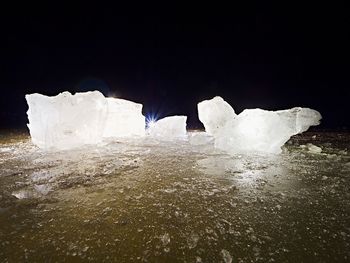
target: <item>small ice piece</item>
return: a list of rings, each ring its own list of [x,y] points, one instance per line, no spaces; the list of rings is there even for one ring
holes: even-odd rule
[[[187,117],[185,116],[169,116],[171,117],[166,117],[155,122],[151,124],[147,131],[149,135],[163,138],[164,139],[171,139],[175,137],[181,138],[186,136],[186,123]]]
[[[26,190],[21,190],[19,191],[14,192],[13,191],[12,196],[14,196],[18,199],[25,199],[30,198],[32,197],[32,193]]]
[[[224,262],[227,263],[232,263],[232,257],[229,252],[230,251],[228,251],[224,249],[222,249],[220,254],[221,254],[222,257]]]
[[[338,151],[338,154],[341,155],[347,155],[348,151],[347,153],[347,150],[342,150]]]
[[[160,236],[160,239],[163,245],[166,246],[170,243],[171,239],[170,240],[170,235],[167,233],[163,234],[165,235]]]
[[[311,153],[317,154],[322,152],[322,148],[317,146],[310,143],[308,144],[307,145],[308,151]]]
[[[0,148],[0,152],[10,152],[12,149],[9,147],[3,147],[5,148]]]
[[[37,183],[43,181],[50,181],[55,175],[53,173],[49,173],[45,171],[35,171],[35,173],[34,171],[30,177],[32,181],[32,182]]]
[[[52,190],[51,186],[44,184],[40,184],[42,185],[34,185],[34,189],[40,194],[42,195],[46,195]]]
[[[235,115],[233,110],[228,110],[229,104],[219,97],[216,97],[211,100],[198,103],[198,109],[200,118],[208,134],[214,135],[215,141],[215,147],[230,153],[258,152],[273,153],[280,153],[283,145],[294,135],[305,131],[311,126],[318,125],[321,118],[320,113],[312,109],[296,107],[288,110],[270,111],[259,109],[247,109],[238,115]],[[218,121],[211,120],[212,117],[218,118]]]
[[[135,103],[127,100],[114,98],[106,98],[108,106],[108,110],[106,124],[103,135],[103,137],[120,137],[131,136],[136,135],[141,136],[145,134],[145,118],[142,114],[142,104]]]

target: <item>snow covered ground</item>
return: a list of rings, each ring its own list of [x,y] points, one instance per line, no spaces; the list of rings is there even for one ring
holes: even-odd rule
[[[0,143],[0,262],[86,261],[107,262],[337,262],[350,261],[350,157],[349,153],[350,133],[308,133],[296,136],[286,144],[281,155],[228,155],[213,147],[214,141],[201,132],[190,132],[187,138],[165,141],[150,137],[105,142],[101,145],[59,152],[46,152],[35,147],[27,134],[1,133]]]

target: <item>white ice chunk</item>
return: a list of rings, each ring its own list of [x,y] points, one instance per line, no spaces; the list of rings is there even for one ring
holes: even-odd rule
[[[103,137],[121,137],[128,136],[137,135],[141,136],[145,134],[145,118],[142,114],[142,104],[135,103],[130,101],[121,99],[113,98],[107,98],[108,110],[106,125],[104,130]]]
[[[24,199],[31,198],[33,195],[33,193],[29,191],[25,190],[20,190],[15,192],[14,193],[13,191],[12,196],[14,196],[18,199]]]
[[[34,189],[40,194],[43,195],[47,195],[52,189],[52,187],[46,184],[41,184],[43,185],[34,185]]]
[[[171,139],[175,137],[185,137],[186,135],[186,123],[187,117],[185,116],[169,116],[171,117],[166,117],[155,122],[149,125],[148,131],[149,135],[159,137],[161,137],[165,139]]]
[[[309,152],[312,153],[317,154],[322,152],[322,148],[317,146],[310,143],[308,143],[307,146]]]
[[[87,144],[95,144],[101,141],[106,119],[108,107],[105,97],[97,90],[92,92],[80,93],[73,95],[68,92],[61,93],[56,96],[50,97],[39,94],[34,94],[26,95],[26,99],[29,106],[28,115],[29,122],[28,126],[30,131],[32,142],[39,147],[46,149],[52,148],[61,149],[67,149]]]
[[[207,133],[210,135],[216,135],[218,131],[226,125],[226,123],[236,117],[236,115],[232,107],[225,101],[221,97],[217,96],[210,100],[205,100],[199,103],[198,104],[198,115],[199,119],[203,124]]]
[[[64,150],[89,144],[96,144],[102,141],[103,137],[116,137],[138,135],[143,135],[145,130],[145,120],[142,114],[142,105],[133,102],[120,99],[110,98],[105,98],[98,90],[93,92],[77,93],[73,95],[68,92],[61,93],[56,96],[50,97],[39,94],[34,94],[26,95],[26,99],[29,106],[28,113],[27,111],[29,122],[28,127],[30,131],[32,142],[39,147],[45,149],[53,149]]]
[[[214,99],[199,103],[198,108],[200,119],[203,123],[206,129],[210,127],[209,134],[213,134],[215,141],[215,147],[231,153],[254,152],[281,153],[281,148],[289,139],[289,137],[307,130],[311,125],[318,125],[321,118],[320,113],[312,109],[296,107],[289,110],[275,111],[270,111],[259,109],[248,109],[235,116],[229,112],[223,110],[221,114],[226,116],[219,116],[219,111],[217,109],[227,107],[227,103],[223,100],[216,97]],[[210,116],[218,116],[221,120],[225,120],[223,125],[212,126],[215,122],[210,120]],[[203,120],[209,120],[207,123]],[[216,129],[214,133],[211,130]]]
[[[294,135],[295,134],[301,133],[307,130],[311,126],[315,126],[320,124],[321,116],[321,115],[318,111],[308,108],[295,107],[291,109],[275,111],[281,118],[281,121],[283,121],[285,125],[289,126],[290,129],[294,131]]]

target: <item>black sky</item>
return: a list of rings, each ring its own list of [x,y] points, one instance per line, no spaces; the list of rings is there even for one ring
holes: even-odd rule
[[[196,104],[201,100],[220,95],[231,104],[238,113],[247,108],[283,109],[298,106],[310,107],[320,111],[323,116],[323,128],[350,128],[348,103],[350,99],[348,71],[349,67],[349,26],[348,11],[345,6],[295,5],[276,6],[267,4],[257,5],[217,7],[209,6],[138,6],[102,6],[84,4],[78,5],[19,6],[4,10],[1,37],[3,43],[1,65],[3,76],[1,86],[1,127],[25,127],[27,109],[24,94],[36,92],[51,95],[67,90],[73,92],[99,89],[106,95],[111,95],[139,102],[144,105],[144,114],[156,114],[160,117],[177,114],[189,115],[189,127],[201,127],[197,118]]]

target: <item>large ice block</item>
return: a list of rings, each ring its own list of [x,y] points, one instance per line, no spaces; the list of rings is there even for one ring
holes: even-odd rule
[[[217,96],[210,100],[205,100],[199,103],[198,104],[198,115],[199,119],[203,124],[207,133],[210,135],[215,135],[222,128],[226,125],[226,123],[236,117],[236,115],[232,107],[225,101],[221,97]]]
[[[106,98],[108,107],[108,111],[105,129],[104,130],[103,137],[120,137],[131,136],[136,135],[141,136],[145,134],[145,118],[142,114],[142,104],[135,103],[127,100],[114,98]]]
[[[63,150],[81,146],[87,144],[96,144],[102,141],[103,137],[115,137],[137,135],[143,135],[145,127],[144,117],[142,114],[142,105],[121,99],[109,98],[105,98],[99,91],[92,91],[73,95],[68,92],[61,93],[56,96],[50,97],[39,94],[35,94],[25,95],[29,108],[27,113],[29,121],[28,126],[33,143],[39,147],[45,149],[56,149]]]
[[[164,139],[170,139],[178,137],[182,137],[186,136],[186,123],[187,117],[185,116],[169,116],[171,117],[166,117],[155,122],[149,125],[148,132],[149,135],[163,138]]]
[[[86,144],[94,144],[101,141],[106,119],[108,107],[105,97],[97,90],[92,92],[80,93],[73,95],[68,92],[61,93],[56,96],[50,97],[39,94],[35,94],[25,95],[29,108],[27,113],[29,121],[28,127],[30,131],[32,142],[40,148],[49,149],[49,148],[66,149],[72,148]]]
[[[275,111],[270,111],[259,109],[248,109],[235,116],[229,111],[221,111],[221,115],[226,115],[222,117],[217,109],[227,108],[227,103],[223,100],[216,97],[214,99],[199,103],[198,108],[200,119],[204,125],[206,130],[209,126],[209,134],[213,135],[215,139],[215,147],[231,153],[254,152],[280,153],[283,145],[288,141],[291,136],[305,131],[311,126],[319,124],[321,117],[320,113],[314,110],[307,108],[302,108],[298,107],[287,110]],[[210,119],[211,116],[218,116],[219,119],[225,121],[216,122]],[[211,130],[215,130],[214,134]]]

